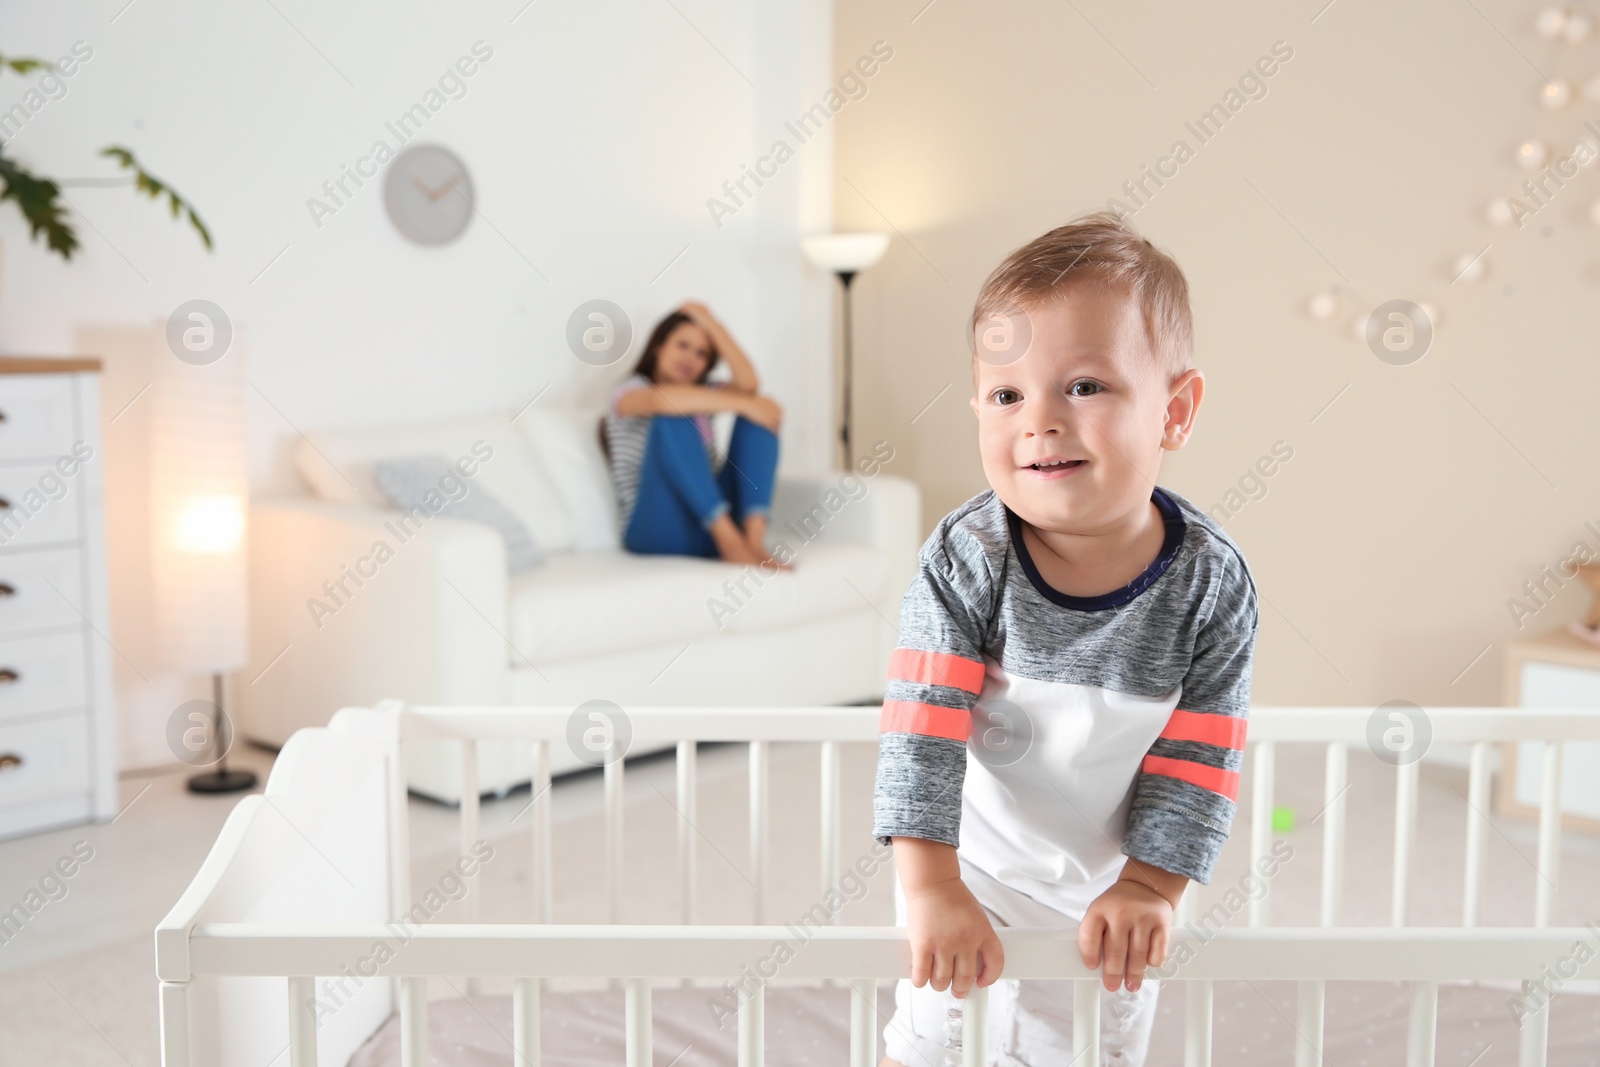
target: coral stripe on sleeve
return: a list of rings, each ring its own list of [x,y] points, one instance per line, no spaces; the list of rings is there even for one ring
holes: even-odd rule
[[[917,650],[901,647],[893,651],[889,666],[889,678],[893,680],[953,687],[975,694],[980,692],[984,677],[984,666],[982,662],[947,653]]]
[[[1242,749],[1246,740],[1247,718],[1214,713],[1202,713],[1178,709],[1174,711],[1160,736],[1165,740],[1199,742],[1232,749]]]
[[[910,733],[966,741],[970,731],[970,714],[967,710],[909,701],[884,701],[880,718],[880,733]]]
[[[1214,792],[1236,801],[1241,777],[1238,772],[1188,761],[1151,755],[1146,755],[1141,766],[1142,772],[1175,778]]]

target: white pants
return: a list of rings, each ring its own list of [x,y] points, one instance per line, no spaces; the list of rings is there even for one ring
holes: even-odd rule
[[[1072,1040],[1073,980],[1001,980],[989,987],[988,1063],[994,1067],[1061,1067],[1073,1060]],[[907,1067],[960,1067],[963,1000],[925,985],[919,989],[903,978],[896,985],[896,1011],[884,1030],[887,1057]],[[1145,1062],[1160,984],[1147,974],[1138,992],[1100,990],[1101,1066],[1140,1067]],[[1000,882],[961,859],[961,876],[996,927],[1076,927],[1081,917],[1061,913]],[[906,922],[905,898],[897,877],[895,887],[897,924]]]

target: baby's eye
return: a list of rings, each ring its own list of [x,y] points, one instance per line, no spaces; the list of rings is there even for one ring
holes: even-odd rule
[[[1010,388],[1002,387],[994,391],[991,395],[991,399],[996,403],[1003,406],[1008,406],[1020,400],[1020,394],[1015,390]]]
[[[1103,390],[1100,384],[1091,380],[1080,380],[1070,385],[1068,391],[1069,395],[1076,396],[1091,396]],[[1087,393],[1074,392],[1080,386],[1087,386],[1092,387],[1092,391]]]

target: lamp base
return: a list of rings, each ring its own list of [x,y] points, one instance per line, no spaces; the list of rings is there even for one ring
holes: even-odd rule
[[[244,770],[221,769],[217,771],[200,774],[187,779],[187,787],[190,792],[202,794],[223,794],[239,792],[254,788],[257,783],[257,777],[252,771]]]

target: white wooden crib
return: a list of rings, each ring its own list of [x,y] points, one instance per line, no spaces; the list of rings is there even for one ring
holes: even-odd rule
[[[820,742],[821,890],[840,881],[840,744],[876,740],[878,708],[629,708],[634,749],[675,745],[683,926],[552,924],[549,746],[566,743],[571,708],[415,707],[390,702],[340,711],[327,728],[298,731],[281,752],[264,792],[241,799],[188,890],[156,930],[162,1057],[166,1067],[268,1063],[286,1048],[292,1067],[342,1063],[399,1007],[403,1064],[427,1065],[428,976],[512,977],[515,1063],[538,1067],[541,980],[584,977],[620,980],[625,992],[626,1063],[650,1066],[652,980],[737,980],[781,942],[794,952],[781,977],[849,984],[851,1067],[876,1064],[876,989],[908,973],[903,935],[896,927],[829,926],[798,941],[792,927],[695,925],[697,742],[747,743],[755,916],[762,923],[768,852],[769,746],[775,742]],[[1341,927],[1348,750],[1366,743],[1370,708],[1255,708],[1251,712],[1250,840],[1252,861],[1266,857],[1273,841],[1271,819],[1276,746],[1305,742],[1326,747],[1321,927],[1268,927],[1270,886],[1249,904],[1249,927],[1216,931],[1169,980],[1187,983],[1184,1042],[1186,1067],[1211,1064],[1213,982],[1240,978],[1298,982],[1296,1065],[1322,1062],[1326,981],[1401,980],[1412,984],[1407,1064],[1433,1064],[1439,983],[1467,980],[1536,982],[1590,930],[1549,926],[1558,880],[1562,744],[1600,741],[1600,711],[1481,708],[1429,708],[1434,741],[1470,744],[1464,911],[1459,928],[1407,928],[1407,902],[1418,802],[1418,763],[1397,767],[1392,926],[1380,928]],[[459,816],[461,852],[466,857],[480,837],[476,745],[490,740],[532,745],[535,756],[531,828],[535,869],[527,923],[405,923],[410,873],[403,746],[444,741],[458,744],[467,785]],[[1532,927],[1478,927],[1486,819],[1491,746],[1507,740],[1546,742]],[[1081,965],[1071,932],[1007,930],[1006,977],[1079,979],[1074,1007],[1074,1040],[1084,1063],[1098,1063],[1098,979]],[[622,882],[624,761],[605,766],[606,895],[615,920]],[[738,1008],[738,1063],[764,1063],[763,984],[758,977]],[[1545,1064],[1549,1011],[1534,1011],[1521,1028],[1520,1064]],[[976,992],[965,1015],[964,1062],[982,1065],[986,993]],[[337,1012],[320,1021],[314,1004],[315,978],[342,975],[355,987]],[[1566,979],[1600,979],[1600,960],[1587,959]],[[1179,957],[1191,896],[1180,913],[1172,956]],[[386,958],[374,959],[375,945],[400,943]]]

